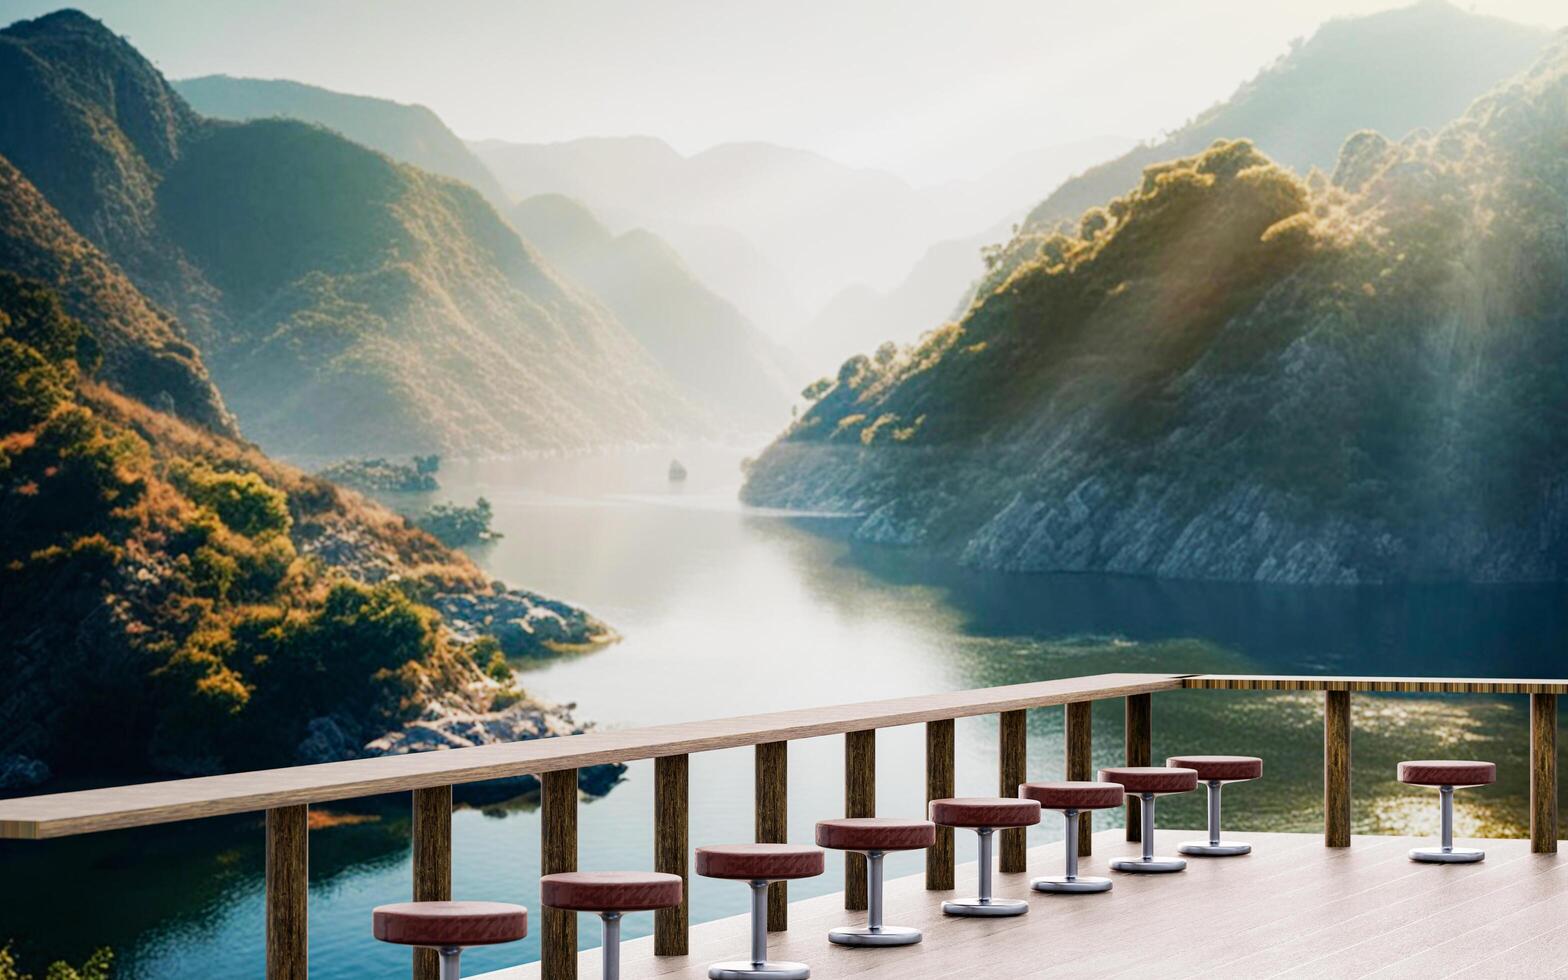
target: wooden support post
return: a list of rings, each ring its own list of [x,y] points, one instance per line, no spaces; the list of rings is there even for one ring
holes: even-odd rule
[[[1351,827],[1351,737],[1352,733],[1350,691],[1325,691],[1324,746],[1324,842],[1327,847],[1350,847]]]
[[[787,769],[788,741],[758,743],[755,747],[755,840],[760,843],[786,843],[788,838]],[[785,931],[788,925],[788,907],[787,882],[779,881],[770,884],[768,898],[768,932]]]
[[[658,956],[686,955],[688,951],[689,868],[688,863],[689,757],[683,754],[659,757],[654,760],[655,782],[654,813],[655,843],[654,867],[657,872],[679,875],[683,883],[682,901],[678,907],[655,910],[654,952]]]
[[[412,896],[414,901],[450,901],[452,897],[452,792],[450,785],[413,790],[412,799]],[[413,980],[439,980],[439,956],[434,949],[416,948],[412,951]]]
[[[845,750],[845,816],[850,817],[870,817],[876,814],[875,757],[876,731],[872,729],[846,733]],[[864,855],[847,852],[844,897],[844,907],[849,910],[866,910],[868,901],[866,865]]]
[[[1016,799],[1021,784],[1027,781],[1027,714],[1024,709],[1000,713],[999,771],[999,796]],[[1001,831],[997,836],[1000,842],[998,867],[1002,873],[1018,873],[1026,870],[1027,832],[1023,827]]]
[[[953,719],[945,719],[926,723],[926,798],[928,805],[931,800],[952,798],[955,793],[955,723]],[[955,886],[955,848],[953,828],[937,827],[935,844],[926,851],[926,889],[931,890],[952,890]]]
[[[544,773],[542,781],[541,875],[577,871],[577,831],[578,769],[567,769]],[[553,980],[577,980],[576,913],[544,906],[541,936],[541,974]]]
[[[1137,694],[1125,697],[1124,751],[1125,766],[1148,766],[1152,764],[1152,693]],[[1138,799],[1129,796],[1126,805],[1126,841],[1141,842],[1141,805]]]
[[[1531,694],[1530,699],[1530,835],[1532,852],[1554,854],[1558,849],[1557,756],[1557,696],[1553,694]]]
[[[267,810],[265,823],[266,955],[266,980],[308,980],[307,909],[308,883],[308,806],[290,805]]]
[[[1065,779],[1072,781],[1090,781],[1094,778],[1092,758],[1092,701],[1076,701],[1065,704]],[[1089,856],[1092,852],[1092,811],[1082,811],[1079,816],[1078,845],[1078,856]]]

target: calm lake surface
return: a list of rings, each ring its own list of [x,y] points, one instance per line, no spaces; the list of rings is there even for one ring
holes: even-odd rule
[[[1496,588],[1301,589],[1163,582],[1102,576],[1004,576],[936,566],[899,554],[855,548],[834,532],[836,522],[749,511],[736,504],[741,452],[695,447],[675,452],[691,473],[681,486],[666,482],[669,449],[584,459],[446,463],[440,494],[399,503],[415,509],[438,499],[490,499],[503,540],[475,550],[475,559],[501,579],[586,606],[624,634],[623,643],[593,654],[520,669],[530,692],[578,705],[579,716],[612,728],[1124,670],[1562,677],[1568,668],[1568,591],[1560,587]],[[43,956],[81,959],[97,944],[116,948],[121,978],[250,977],[262,975],[262,822],[250,817],[0,847],[0,943],[10,937],[33,969]],[[1459,834],[1523,835],[1527,821],[1525,698],[1363,697],[1355,699],[1355,823],[1357,832],[1424,831],[1435,823],[1434,801],[1392,782],[1395,761],[1412,757],[1478,757],[1499,762],[1499,784],[1460,795]],[[1184,691],[1155,698],[1155,756],[1184,751],[1264,755],[1267,778],[1227,793],[1226,823],[1238,829],[1314,831],[1321,826],[1321,707],[1315,695]],[[370,908],[409,897],[407,809],[392,805],[321,813],[311,841],[311,970],[325,980],[408,976],[408,952],[370,939]],[[454,817],[457,896],[538,904],[539,832],[537,810],[525,803],[491,811],[461,810]],[[580,808],[580,864],[588,870],[651,866],[652,765],[639,762],[610,794]],[[751,839],[750,749],[692,757],[692,844]],[[809,842],[814,820],[842,813],[842,738],[791,744],[791,838]],[[879,733],[878,806],[886,814],[919,814],[923,807],[923,732],[917,727]],[[959,722],[959,794],[995,795],[996,723],[985,718]],[[1030,777],[1061,777],[1061,709],[1030,713]],[[693,921],[742,913],[747,899],[739,885],[692,880]],[[1106,702],[1094,714],[1096,764],[1121,761],[1121,704]],[[465,954],[465,974],[537,959],[537,939]],[[1159,807],[1163,826],[1201,826],[1201,800],[1172,798]],[[792,887],[792,898],[840,889],[842,861],[830,859],[828,875]],[[1056,820],[1032,831],[1032,846],[1061,838]],[[578,931],[584,946],[598,945],[598,922],[584,916]],[[628,938],[651,932],[650,913],[626,920]],[[915,873],[920,857],[890,859],[890,874]],[[973,840],[960,840],[960,859],[969,860]]]

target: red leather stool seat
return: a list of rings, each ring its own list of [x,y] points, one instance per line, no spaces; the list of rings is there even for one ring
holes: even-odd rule
[[[557,909],[587,912],[637,912],[678,906],[682,901],[683,883],[678,875],[653,872],[577,872],[552,874],[541,878],[541,903]]]
[[[1013,828],[1037,825],[1040,821],[1040,805],[1033,800],[1014,798],[954,798],[931,801],[929,805],[930,818],[936,825],[961,828]]]
[[[1187,792],[1197,789],[1198,773],[1189,768],[1147,767],[1114,767],[1100,770],[1098,776],[1100,781],[1120,784],[1128,794],[1141,794],[1146,793],[1161,794]]]
[[[1261,778],[1263,769],[1263,760],[1255,757],[1212,755],[1172,756],[1166,760],[1166,768],[1187,768],[1195,770],[1201,782],[1220,781],[1243,781]]]
[[[1126,791],[1122,785],[1116,783],[1085,781],[1060,781],[1052,782],[1025,783],[1019,787],[1020,798],[1034,800],[1043,809],[1056,811],[1105,809],[1119,807],[1124,801]]]
[[[1474,786],[1492,784],[1496,778],[1496,767],[1494,763],[1486,762],[1447,760],[1402,761],[1397,768],[1397,779],[1408,784],[1428,786]]]
[[[852,851],[890,851],[924,849],[934,845],[936,837],[936,826],[929,821],[888,817],[868,817],[864,818],[844,818],[819,821],[816,825],[815,837],[818,847]]]
[[[813,877],[822,873],[825,867],[825,855],[820,849],[810,846],[773,843],[754,843],[698,847],[695,853],[695,873],[705,877],[739,880],[786,880]]]
[[[520,906],[502,903],[473,901],[395,903],[373,909],[373,933],[376,939],[395,944],[430,947],[464,947],[505,943],[523,939],[527,934],[527,910]]]

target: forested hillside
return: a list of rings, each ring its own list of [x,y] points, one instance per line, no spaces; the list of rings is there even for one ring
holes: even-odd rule
[[[133,47],[85,15],[66,10],[0,30],[0,154],[6,155],[75,229],[119,265],[135,285],[187,327],[245,432],[269,450],[321,454],[567,449],[659,439],[704,429],[699,415],[621,324],[555,278],[474,189],[400,164],[320,127],[280,118],[228,124],[200,118]]]
[[[570,725],[570,716],[522,699],[495,642],[436,609],[488,609],[487,627],[518,653],[544,653],[553,642],[581,647],[610,637],[608,629],[582,612],[493,584],[468,560],[374,503],[268,459],[248,446],[148,407],[99,381],[97,333],[73,318],[48,286],[0,270],[0,595],[0,672],[8,679],[0,698],[0,788],[23,786],[54,776],[121,781],[148,772],[199,773],[358,756],[370,742],[419,718],[427,733],[458,717],[482,720],[493,736],[529,737]]]
[[[0,268],[44,282],[58,291],[69,313],[85,322],[102,357],[101,376],[127,394],[223,434],[238,435],[233,422],[198,353],[171,317],[155,308],[100,251],[78,234],[17,169],[0,155]]]
[[[1305,180],[1271,161],[1248,141],[1220,141],[1201,153],[1148,167],[1134,189],[1085,212],[1070,232],[1025,232],[997,256],[992,278],[962,321],[932,333],[911,350],[848,361],[814,406],[753,467],[743,496],[751,503],[857,511],[861,539],[926,547],[985,568],[1095,570],[1198,578],[1338,583],[1407,579],[1560,580],[1568,575],[1568,150],[1568,39],[1559,39],[1527,73],[1502,83],[1438,133],[1394,141],[1367,131],[1346,141],[1332,176]]]

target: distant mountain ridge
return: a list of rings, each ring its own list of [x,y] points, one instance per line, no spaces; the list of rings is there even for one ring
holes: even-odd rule
[[[1149,166],[1133,190],[1088,211],[1072,233],[1024,232],[1010,245],[965,317],[889,359],[851,359],[812,408],[750,468],[742,499],[758,505],[855,512],[859,540],[922,548],[977,567],[1022,571],[1099,571],[1184,578],[1326,584],[1429,580],[1568,581],[1568,155],[1568,36],[1560,36],[1531,68],[1498,84],[1442,130],[1394,141],[1368,130],[1346,140],[1332,177],[1294,175],[1244,140],[1219,141],[1197,154]]]
[[[1332,168],[1346,136],[1366,128],[1399,140],[1416,129],[1440,126],[1459,115],[1476,96],[1527,66],[1551,40],[1549,30],[1463,11],[1445,0],[1422,0],[1414,5],[1360,17],[1331,20],[1227,99],[1161,140],[1146,143],[1063,184],[1028,214],[1024,231],[1042,232],[1063,221],[1075,222],[1086,209],[1110,200],[1138,182],[1144,166],[1201,151],[1218,138],[1248,138],[1274,159],[1304,175],[1311,167]]]
[[[677,252],[659,236],[640,228],[614,235],[583,205],[562,195],[543,195],[520,202],[509,214],[514,227],[558,269],[601,299],[681,388],[736,434],[760,431],[780,425],[796,395],[801,368],[729,302],[714,294],[690,272]]]
[[[343,134],[347,138],[432,173],[453,178],[478,190],[494,206],[502,210],[510,204],[492,173],[433,111],[422,105],[400,103],[376,97],[346,94],[291,80],[242,78],[220,74],[171,81],[173,87],[197,112],[212,118],[240,121],[281,116],[316,123]]]
[[[0,148],[77,230],[123,267],[134,284],[185,323],[246,433],[273,451],[328,455],[441,451],[559,450],[655,440],[703,430],[706,423],[620,323],[556,278],[473,189],[389,160],[324,128],[280,118],[228,124],[199,118],[135,49],[91,18],[68,10],[0,30]]]

